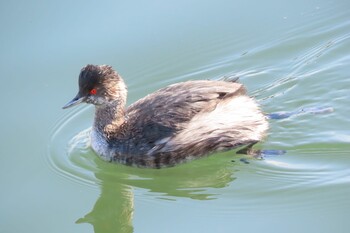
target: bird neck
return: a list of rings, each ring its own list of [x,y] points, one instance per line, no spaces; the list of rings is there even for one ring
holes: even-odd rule
[[[93,130],[95,131],[101,136],[105,137],[105,139],[108,139],[113,135],[117,134],[118,130],[125,121],[125,100],[117,100],[110,102],[110,103],[95,107],[95,117],[94,121]]]
[[[106,139],[108,139],[112,136],[117,134],[121,126],[125,121],[125,109],[127,94],[127,89],[123,80],[117,73],[115,73],[116,77],[111,81],[105,84],[106,93],[111,99],[105,103],[101,105],[95,105],[95,116],[93,128],[94,131]]]

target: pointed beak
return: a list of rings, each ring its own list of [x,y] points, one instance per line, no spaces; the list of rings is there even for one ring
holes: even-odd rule
[[[73,106],[77,105],[81,103],[85,100],[85,98],[80,96],[78,93],[77,96],[72,99],[72,100],[62,107],[64,109],[66,109]]]

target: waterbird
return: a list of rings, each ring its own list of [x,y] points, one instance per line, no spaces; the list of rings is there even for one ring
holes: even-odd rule
[[[122,77],[110,65],[95,65],[89,64],[81,69],[78,82],[79,86],[78,94],[62,108],[66,109],[81,103],[93,104],[95,108],[95,114],[91,134],[91,146],[98,156],[106,161],[119,163],[132,166],[151,168],[160,168],[173,166],[193,159],[198,158],[218,152],[244,147],[239,151],[249,152],[251,147],[256,143],[264,139],[268,128],[267,116],[263,113],[255,100],[247,95],[246,88],[235,80],[198,80],[176,83],[161,89],[149,95],[126,107],[127,89]]]

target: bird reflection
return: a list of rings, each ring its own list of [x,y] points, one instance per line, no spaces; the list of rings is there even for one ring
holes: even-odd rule
[[[133,168],[120,165],[106,163],[95,157],[94,164],[96,167],[94,174],[100,183],[101,193],[92,210],[82,218],[78,219],[75,223],[88,223],[92,225],[95,233],[126,232],[133,232],[133,220],[134,206],[134,201],[133,188],[142,188],[158,194],[159,198],[175,200],[181,198],[189,198],[199,200],[210,200],[218,197],[214,190],[225,187],[235,180],[234,173],[235,172],[234,163],[231,161],[233,152],[228,152],[219,155],[199,160],[172,168],[158,170]],[[75,161],[76,165],[79,165],[79,161]],[[90,152],[90,157],[94,156]]]

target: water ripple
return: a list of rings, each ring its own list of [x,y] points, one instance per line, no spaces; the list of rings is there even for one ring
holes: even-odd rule
[[[293,211],[318,208],[319,199],[314,201],[313,196],[327,193],[330,187],[344,188],[350,183],[349,132],[344,126],[348,124],[346,105],[350,97],[348,89],[340,88],[347,85],[348,79],[337,78],[338,70],[347,66],[349,59],[347,47],[350,36],[346,29],[350,23],[346,22],[335,27],[323,27],[308,34],[301,33],[311,25],[291,30],[292,36],[288,33],[282,38],[258,46],[226,53],[183,70],[176,66],[169,68],[152,67],[142,73],[143,77],[164,76],[170,74],[170,78],[153,82],[143,81],[147,86],[155,89],[170,83],[192,79],[236,77],[250,89],[249,93],[258,98],[266,112],[291,111],[305,107],[329,105],[335,109],[333,114],[312,116],[306,115],[291,119],[271,122],[270,134],[266,142],[258,145],[265,149],[287,149],[287,155],[263,160],[249,160],[249,164],[240,163],[238,157],[232,152],[223,153],[173,168],[157,170],[130,168],[121,165],[105,163],[99,159],[90,148],[89,135],[92,116],[89,108],[79,108],[70,112],[57,122],[52,132],[48,148],[48,161],[52,170],[61,176],[77,183],[101,189],[103,193],[114,192],[107,188],[122,185],[134,188],[134,196],[145,202],[158,202],[159,199],[177,201],[185,199],[206,200],[213,205],[213,211],[220,213],[238,214],[251,211],[264,201],[270,204],[267,212],[276,214],[282,211]],[[327,205],[337,205],[345,198],[341,197],[336,200],[328,198],[323,201]],[[213,40],[213,45],[206,50],[201,50],[203,57],[217,49]],[[217,208],[210,200],[222,200],[224,204]],[[173,62],[163,61],[165,67]],[[228,38],[224,46],[230,46]],[[126,195],[123,188],[120,196]],[[334,56],[334,51],[338,51],[338,56]],[[137,90],[130,91],[132,96]],[[185,206],[187,202],[178,202]],[[179,59],[183,54],[173,59]]]
[[[81,124],[84,114],[88,108],[86,107],[78,107],[64,116],[57,122],[53,128],[47,149],[48,151],[48,162],[53,171],[60,175],[73,181],[91,186],[95,186],[98,181],[93,175],[92,171],[94,171],[94,165],[91,164],[92,152],[89,146],[90,143],[89,134],[90,129],[84,130],[78,133],[74,131],[83,124]],[[75,154],[79,154],[79,158],[83,161],[77,167]]]

